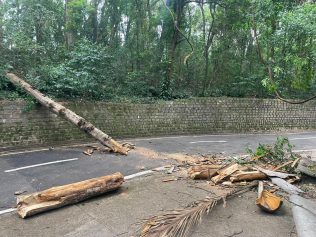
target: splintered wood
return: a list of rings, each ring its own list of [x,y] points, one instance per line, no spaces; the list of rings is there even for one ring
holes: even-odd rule
[[[217,174],[217,171],[223,166],[219,165],[196,165],[198,166],[193,166],[188,169],[188,175],[193,179],[210,179]]]
[[[231,164],[224,168],[218,171],[217,170],[218,175],[214,176],[211,180],[216,184],[232,174],[237,171],[239,167],[238,168],[238,164],[232,163],[234,164]]]
[[[53,209],[55,209],[67,205],[76,203],[92,197],[106,193],[117,189],[121,186],[124,181],[124,176],[118,172],[111,175],[104,176],[83,181],[66,185],[54,187],[43,191],[25,195],[17,196],[17,212],[20,217],[23,218],[30,216]]]
[[[251,171],[247,172],[237,172],[230,177],[230,181],[234,182],[245,181],[259,180],[266,179],[267,177],[267,175],[261,172],[257,171]]]
[[[264,190],[263,182],[260,181],[258,187],[258,197],[256,200],[256,205],[260,207],[262,209],[267,212],[272,213],[276,211],[281,207],[282,203],[283,203],[281,198],[270,192],[266,190]]]

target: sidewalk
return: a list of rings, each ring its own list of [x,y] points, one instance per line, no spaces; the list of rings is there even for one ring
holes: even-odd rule
[[[167,210],[185,207],[193,201],[204,199],[208,195],[207,191],[197,188],[193,181],[184,179],[170,182],[162,182],[171,176],[164,173],[156,173],[145,177],[136,178],[125,182],[120,191],[89,200],[81,203],[44,213],[24,220],[19,218],[14,212],[0,216],[0,236],[6,237],[17,236],[30,236],[34,237],[41,236],[53,237],[58,236],[94,237],[99,236],[111,237],[118,236],[126,237],[135,236],[140,223],[145,219]],[[255,204],[256,192],[250,191],[227,201],[226,209],[219,203],[213,210],[194,231],[191,237],[230,237],[234,236],[243,237],[296,237],[291,207],[286,201],[281,209],[276,214],[265,214]]]

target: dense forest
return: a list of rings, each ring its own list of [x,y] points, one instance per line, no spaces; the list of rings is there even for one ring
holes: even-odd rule
[[[11,71],[24,78],[34,86],[46,94],[59,99],[112,100],[137,100],[168,99],[211,96],[258,97],[268,98],[274,96],[276,91],[286,98],[306,98],[316,93],[316,3],[310,0],[78,0],[0,0],[0,99],[16,99],[25,95],[7,81],[4,76],[6,71]]]

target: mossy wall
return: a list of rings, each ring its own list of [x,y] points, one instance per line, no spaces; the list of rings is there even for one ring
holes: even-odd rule
[[[266,99],[232,98],[197,98],[199,99],[181,100],[169,102],[159,102],[152,104],[144,104],[88,102],[65,102],[64,105],[90,121],[97,127],[115,138],[170,135],[189,134],[203,134],[238,133],[258,132],[284,130],[316,129],[316,100],[302,105],[291,105],[278,100]],[[25,147],[67,144],[94,141],[73,125],[40,106],[23,113],[26,103],[23,101],[0,101],[0,151],[9,150]]]

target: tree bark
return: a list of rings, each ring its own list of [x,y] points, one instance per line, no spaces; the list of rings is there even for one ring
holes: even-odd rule
[[[70,16],[69,11],[70,13],[69,7],[69,3],[73,0],[67,0],[65,1],[64,18],[65,36],[65,43],[66,47],[68,50],[72,48],[74,45],[74,33],[70,26],[69,27]]]
[[[188,169],[188,174],[190,178],[195,179],[211,179],[213,176],[217,175],[217,171],[223,167],[220,165],[200,165],[196,166],[193,166]]]
[[[66,108],[60,104],[47,97],[43,94],[34,88],[29,84],[12,73],[7,73],[6,75],[10,80],[14,84],[22,87],[29,94],[35,98],[36,98],[39,103],[46,107],[51,111],[69,121],[78,127],[83,131],[90,135],[96,139],[102,144],[108,147],[115,152],[122,154],[127,155],[128,149],[124,147],[113,139],[108,135],[104,133],[92,124],[70,110]]]
[[[218,171],[217,170],[218,175],[213,177],[211,180],[216,184],[229,176],[238,170],[239,168],[238,164],[234,163],[233,163],[229,165]]]
[[[118,189],[124,181],[124,176],[118,172],[111,175],[95,178],[79,182],[61,186],[54,187],[43,191],[25,195],[17,196],[17,213],[21,218],[25,218],[39,213],[58,208],[63,206],[80,202],[91,197],[99,195]]]
[[[231,182],[247,181],[258,180],[267,179],[267,175],[261,172],[257,171],[250,171],[248,172],[240,172],[235,174],[230,177]]]

